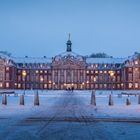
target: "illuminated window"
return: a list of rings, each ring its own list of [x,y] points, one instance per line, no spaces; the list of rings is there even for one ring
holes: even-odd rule
[[[104,84],[104,88],[107,88],[107,84]]]
[[[135,71],[138,71],[138,68],[135,68]]]
[[[18,84],[18,88],[21,88],[21,84]]]
[[[135,61],[135,65],[138,65],[138,61]]]
[[[47,88],[47,84],[44,84],[44,88]]]
[[[6,86],[7,89],[9,87],[9,83],[7,81]]]
[[[45,72],[46,73],[47,73],[46,69]]]
[[[43,82],[44,79],[41,75],[40,77],[40,81]]]
[[[120,84],[117,84],[117,88],[120,88]]]
[[[98,72],[99,71],[95,71],[96,75]]]
[[[89,74],[89,71],[87,69],[86,73]]]
[[[6,67],[6,71],[9,71],[9,67]]]
[[[131,83],[129,83],[129,88],[132,88],[133,86],[133,84]]]
[[[108,71],[104,71],[105,75],[107,72]]]
[[[138,88],[138,83],[135,83],[135,88]]]
[[[40,72],[41,73],[43,73],[42,69]]]
[[[94,76],[93,81],[96,82],[96,77],[95,78]]]
[[[3,87],[3,85],[4,84],[0,83],[0,87]]]
[[[104,66],[106,69],[106,64]]]
[[[36,70],[36,74],[37,73],[40,71]]]
[[[102,73],[102,71],[99,72]]]

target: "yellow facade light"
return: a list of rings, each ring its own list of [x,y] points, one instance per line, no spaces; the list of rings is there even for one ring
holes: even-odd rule
[[[44,78],[43,80],[43,77],[40,77],[40,81],[43,82]]]
[[[113,77],[115,73],[114,71],[109,71],[110,76]]]
[[[24,69],[22,72],[22,76],[25,77],[26,77],[27,73]]]

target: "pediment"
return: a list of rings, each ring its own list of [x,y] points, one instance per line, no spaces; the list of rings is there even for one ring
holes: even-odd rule
[[[62,69],[81,69],[85,68],[85,62],[83,61],[78,60],[74,58],[69,58],[71,57],[67,58],[60,59],[56,61],[54,60],[52,64],[53,68]]]

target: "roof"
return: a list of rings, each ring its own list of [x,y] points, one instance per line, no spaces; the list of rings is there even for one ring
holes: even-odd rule
[[[14,57],[12,58],[15,63],[51,63],[52,61],[52,59],[51,58],[43,57]]]
[[[11,59],[9,58],[11,57],[6,54],[2,52],[0,52],[0,58],[5,59]]]
[[[127,60],[131,61],[134,60],[136,60],[139,56],[140,58],[140,53],[136,52],[131,56],[129,56]]]
[[[127,59],[125,58],[87,58],[86,61],[87,63],[96,64],[120,64],[125,63],[123,62]]]

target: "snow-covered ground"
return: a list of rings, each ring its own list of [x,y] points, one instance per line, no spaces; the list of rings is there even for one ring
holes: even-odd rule
[[[126,100],[127,96],[125,94],[121,97],[117,96],[123,91],[113,91],[113,96],[114,106],[108,106],[108,97],[111,91],[96,91],[96,97],[97,107],[90,105],[91,95],[91,91],[74,91],[73,93],[65,91],[39,91],[40,102],[40,106],[34,106],[34,91],[26,91],[25,98],[25,105],[23,106],[19,105],[19,95],[24,92],[20,90],[15,90],[18,96],[10,95],[8,97],[8,105],[0,105],[0,139],[7,140],[61,140],[65,139],[69,140],[78,139],[83,140],[87,139],[91,140],[94,139],[105,140],[120,139],[135,140],[140,139],[140,132],[139,134],[140,126],[140,105],[138,105],[138,96],[130,96],[131,102],[131,106],[126,106]],[[140,91],[124,91],[130,93],[140,93]],[[0,96],[0,101],[2,100],[2,96]]]

